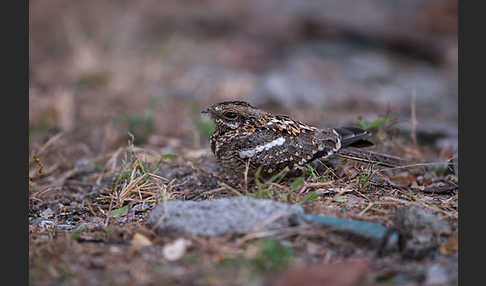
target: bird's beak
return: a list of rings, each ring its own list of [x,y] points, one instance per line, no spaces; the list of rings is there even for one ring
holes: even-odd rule
[[[202,117],[207,119],[211,119],[211,116],[212,112],[211,107],[209,107],[201,111],[201,113]]]
[[[210,112],[210,108],[207,108],[203,110],[202,109],[201,114],[209,114]]]

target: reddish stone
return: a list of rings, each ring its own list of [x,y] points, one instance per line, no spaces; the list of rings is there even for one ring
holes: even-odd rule
[[[368,261],[361,259],[352,259],[341,262],[330,264],[318,264],[303,268],[303,267],[289,269],[275,280],[268,283],[269,286],[297,286],[301,285],[314,286],[330,285],[335,286],[349,286],[366,285],[364,279],[369,267]]]

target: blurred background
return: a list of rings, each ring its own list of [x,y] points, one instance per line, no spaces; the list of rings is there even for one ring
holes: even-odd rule
[[[458,109],[457,0],[351,0],[329,1],[266,0],[110,1],[47,1],[31,0],[30,4],[29,127],[30,147],[35,148],[60,131],[72,142],[76,142],[69,151],[81,154],[101,154],[126,145],[129,132],[135,136],[135,144],[163,148],[207,148],[207,135],[212,127],[199,118],[199,111],[209,104],[225,100],[245,100],[267,110],[290,115],[297,119],[320,127],[357,124],[387,119],[384,127],[405,143],[415,140],[410,135],[414,129],[418,144],[430,146],[434,156],[448,157],[457,147]]]

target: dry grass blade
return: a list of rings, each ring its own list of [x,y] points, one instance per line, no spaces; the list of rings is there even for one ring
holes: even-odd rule
[[[224,185],[223,187],[219,187],[211,190],[206,191],[196,194],[193,196],[188,196],[188,199],[192,200],[196,200],[202,197],[212,195],[219,193],[223,191],[226,191],[227,189]]]
[[[163,177],[152,173],[147,173],[147,175],[156,179],[157,179],[165,181],[169,181],[169,179]]]
[[[39,157],[35,154],[33,155],[33,159],[29,165],[29,167],[32,167],[34,164],[35,162],[39,167],[39,169],[37,171],[37,175],[39,176],[43,174],[44,165],[43,164]],[[33,174],[29,174],[29,176],[32,180],[33,177]]]
[[[113,175],[115,179],[109,198],[115,200],[117,208],[123,206],[125,202],[142,203],[142,207],[147,203],[156,203],[158,202],[156,189],[160,189],[160,185],[156,181],[168,182],[168,179],[151,172],[150,167],[150,163],[140,159],[139,155],[143,155],[147,150],[134,147],[129,140],[129,146],[124,148],[117,149],[108,161],[106,165],[109,171],[107,174]],[[125,158],[122,162],[121,166],[117,167],[117,162],[122,151],[125,151]],[[108,196],[99,196],[104,200]],[[98,183],[102,177],[98,177]],[[155,166],[156,169],[160,161]]]
[[[110,157],[102,171],[98,176],[96,182],[97,186],[101,184],[101,181],[107,172],[107,166],[111,166],[108,169],[108,173],[114,173],[116,170],[117,161],[120,153],[122,152],[124,148],[123,147],[119,147]],[[99,159],[104,159],[104,157],[103,157]]]
[[[52,184],[55,186],[62,187],[67,179],[74,176],[75,175],[79,172],[78,168],[73,168],[73,169],[66,172],[58,179]]]
[[[60,188],[53,186],[47,186],[47,187],[39,191],[33,193],[29,198],[30,199],[35,199],[41,201],[39,197],[40,197],[45,194],[52,191],[56,191]]]
[[[114,153],[109,160],[106,165],[109,165],[110,167],[108,171],[108,172],[112,173],[115,172],[116,168],[117,161],[120,154],[124,149],[123,147],[119,147]]]
[[[109,208],[107,213],[106,213],[100,208],[99,208],[102,213],[106,216],[106,219],[104,225],[107,226],[109,222],[110,218],[110,217],[111,216],[106,214],[110,214],[112,213],[112,209],[113,205],[114,197],[111,197],[110,199],[110,203]]]
[[[240,245],[251,239],[262,237],[262,233],[264,233],[264,235],[268,235],[268,234],[272,235],[277,231],[267,231],[261,232],[262,229],[266,226],[274,222],[288,214],[287,212],[280,212],[270,217],[264,221],[260,224],[254,227],[252,231],[245,235],[241,238],[237,240],[236,245]]]
[[[38,151],[34,153],[37,156],[39,156],[52,145],[61,138],[64,133],[60,132],[62,133],[59,133],[50,138],[43,146],[40,147]]]
[[[357,215],[361,217],[362,216],[370,209],[375,205],[377,204],[374,202],[372,202],[368,204],[366,208],[361,211],[361,212]]]
[[[432,206],[428,204],[427,204],[420,200],[412,201],[408,201],[392,197],[386,197],[383,199],[396,202],[401,203],[405,205],[409,205],[411,204],[423,207],[428,209],[432,211],[441,213],[448,217],[456,218],[458,217],[457,213],[451,213],[443,210],[437,207]]]
[[[309,183],[305,182],[303,187],[302,188],[299,192],[299,194],[300,194],[304,193],[307,189],[312,188],[320,188],[334,185],[334,181],[329,181],[327,182],[323,182]]]
[[[61,132],[52,137],[35,152],[34,151],[31,159],[29,159],[29,180],[33,180],[41,176],[45,176],[49,174],[55,170],[57,168],[58,164],[54,164],[55,168],[49,168],[49,172],[44,171],[45,167],[40,158],[40,155],[45,152],[48,148],[56,142],[62,137],[63,133]],[[36,164],[39,168],[37,169],[32,169]]]
[[[447,164],[447,162],[427,162],[425,163],[417,163],[405,165],[398,166],[386,168],[381,169],[378,171],[393,170],[402,169],[418,167],[425,167],[429,166],[442,165]]]
[[[249,158],[246,162],[245,166],[244,177],[244,194],[247,195],[248,195],[248,174],[250,162],[250,160]]]
[[[47,168],[46,169],[43,165],[42,167],[42,171],[34,169],[30,170],[29,173],[29,177],[31,181],[41,177],[46,177],[52,174],[58,169],[59,165],[60,164],[56,163],[51,166]]]
[[[161,191],[162,196],[164,209],[164,213],[151,228],[151,231],[153,231],[159,227],[163,222],[168,215],[168,208],[167,203],[168,199],[167,192],[167,186],[165,185],[161,185],[163,186],[159,186],[159,194]]]
[[[140,177],[133,179],[123,188],[122,189],[118,195],[119,204],[122,205],[124,200],[133,192],[137,192],[136,189],[140,186],[136,186],[147,176],[145,174]]]
[[[225,183],[221,183],[220,185],[225,188],[229,190],[238,196],[244,196],[234,188],[230,186]]]
[[[414,88],[412,92],[411,103],[411,126],[412,124],[411,131],[411,137],[413,145],[416,147],[418,146],[417,142],[417,138],[416,131],[418,124],[418,122],[416,114],[416,89]]]
[[[238,246],[240,246],[247,242],[248,241],[255,239],[266,237],[273,236],[277,235],[278,233],[282,231],[283,230],[270,230],[272,231],[267,231],[251,232],[247,234],[243,237],[238,240],[237,240],[235,244]]]

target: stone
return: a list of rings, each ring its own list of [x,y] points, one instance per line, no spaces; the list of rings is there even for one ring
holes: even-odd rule
[[[350,259],[341,262],[330,264],[317,264],[305,267],[292,268],[288,270],[275,280],[267,284],[270,286],[279,285],[291,286],[304,285],[317,285],[351,286],[362,285],[362,283],[370,267],[369,261],[362,259]]]
[[[443,219],[442,216],[417,206],[407,206],[399,209],[394,218],[395,226],[400,234],[400,249],[405,257],[416,259],[421,259],[425,257],[430,253],[437,250],[444,239],[452,234],[452,229],[448,222]]]
[[[161,204],[154,208],[150,214],[148,220],[148,224],[155,228],[160,233],[176,232],[175,233],[197,236],[218,236],[226,234],[245,234],[254,231],[263,231],[274,230],[288,227],[298,223],[298,216],[303,213],[302,207],[278,202],[271,200],[260,200],[247,197],[232,197],[212,200],[200,201],[169,201],[166,206]],[[166,212],[165,207],[167,207],[167,216],[163,217]]]

